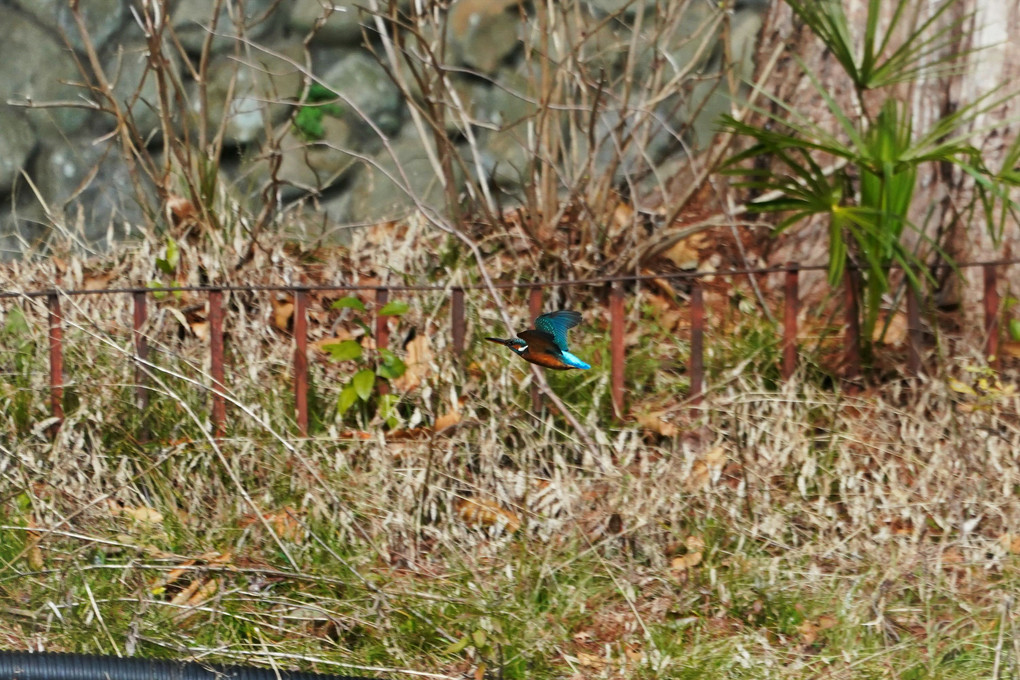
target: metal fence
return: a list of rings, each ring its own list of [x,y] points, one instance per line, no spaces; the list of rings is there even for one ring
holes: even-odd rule
[[[212,392],[211,421],[215,437],[225,434],[226,400],[223,323],[223,292],[287,292],[294,297],[293,336],[294,340],[293,379],[297,426],[302,436],[308,436],[308,393],[307,320],[308,294],[313,291],[374,291],[377,311],[383,309],[392,292],[451,291],[450,326],[453,353],[463,354],[466,339],[465,290],[488,288],[482,284],[451,287],[439,285],[379,285],[338,284],[332,285],[231,285],[64,290],[0,291],[0,300],[46,298],[48,310],[49,380],[51,414],[59,420],[63,419],[63,325],[60,298],[93,295],[131,295],[133,299],[133,333],[135,360],[139,362],[135,375],[137,400],[143,410],[148,406],[147,376],[142,364],[149,356],[148,340],[142,330],[147,319],[147,297],[154,293],[203,292],[208,295],[208,323]],[[541,313],[544,289],[557,287],[609,285],[611,390],[613,411],[621,420],[626,412],[624,383],[625,367],[624,337],[625,309],[623,284],[651,280],[687,280],[691,282],[690,311],[689,401],[697,404],[703,396],[705,315],[702,280],[706,277],[757,276],[778,273],[785,273],[781,374],[788,381],[796,370],[800,272],[827,270],[825,265],[802,266],[791,263],[775,267],[734,269],[708,272],[685,272],[494,284],[496,289],[530,289],[529,310],[532,319]],[[999,296],[997,286],[999,268],[1020,263],[1020,259],[952,264],[957,270],[981,268],[983,279],[985,353],[997,369],[999,361]],[[847,267],[844,284],[844,379],[851,382],[861,375],[860,336],[860,307],[854,278],[860,275],[858,268]],[[923,344],[920,303],[915,292],[907,292],[907,372],[915,376],[922,370],[921,349]],[[390,339],[386,316],[375,315],[375,347],[386,348]],[[541,403],[536,385],[531,394],[536,410]]]

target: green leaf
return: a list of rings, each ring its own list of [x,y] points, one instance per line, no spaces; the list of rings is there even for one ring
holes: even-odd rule
[[[394,419],[395,406],[401,401],[399,395],[391,394],[380,395],[378,402],[378,414],[381,419],[386,420],[392,427],[392,423],[388,422]]]
[[[333,343],[324,345],[324,349],[329,352],[333,360],[338,361],[354,360],[362,357],[362,350],[361,346],[357,341],[351,340],[345,340],[339,343]]]
[[[339,117],[343,116],[344,110],[339,104],[339,95],[330,89],[317,83],[313,83],[310,87],[306,99],[306,103],[311,104],[318,104],[318,108],[325,113],[334,117]]]
[[[352,379],[353,386],[358,396],[364,401],[368,401],[371,395],[376,379],[376,375],[372,370],[364,369],[355,374]]]
[[[339,414],[343,416],[358,399],[358,394],[353,384],[347,384],[341,391],[337,403],[337,409]]]
[[[300,135],[307,141],[315,141],[320,140],[326,135],[322,121],[325,113],[317,107],[306,106],[300,108],[298,112],[295,116],[293,126]]]
[[[179,263],[180,255],[180,251],[177,243],[173,238],[168,238],[165,252],[166,260],[173,269],[176,269]]]
[[[373,337],[373,331],[365,322],[358,318],[357,317],[354,321],[356,325],[358,325],[365,333],[369,337]]]
[[[17,307],[12,307],[8,314],[4,329],[6,334],[16,335],[20,335],[29,331],[29,325],[21,309]]]
[[[447,647],[443,652],[448,655],[456,654],[464,650],[469,645],[471,640],[470,636],[466,635],[461,638],[461,639]]]
[[[326,101],[337,100],[337,95],[331,89],[317,82],[313,82],[308,89],[308,93],[306,99],[308,102],[315,103]]]
[[[404,314],[409,310],[409,306],[407,303],[400,301],[391,301],[384,305],[382,309],[379,310],[377,314],[381,316],[400,316]]]
[[[152,294],[154,299],[161,300],[167,297],[167,292],[163,291],[154,291]],[[156,281],[150,281],[146,284],[148,288],[159,288],[163,286],[162,282]],[[157,267],[159,262],[157,259]]]
[[[377,370],[378,375],[389,380],[394,380],[404,375],[407,369],[406,365],[403,360],[398,357],[388,349],[382,348],[379,352],[381,360]]]
[[[1020,319],[1013,318],[1009,320],[1008,327],[1009,334],[1012,340],[1016,342],[1020,342]]]
[[[343,116],[344,110],[338,103],[339,96],[330,89],[317,83],[313,83],[302,98],[301,104],[293,120],[293,126],[300,135],[307,141],[314,141],[323,139],[325,135],[323,120],[326,115],[338,118]]]
[[[158,258],[155,265],[166,274],[173,274],[179,264],[180,254],[178,245],[174,239],[168,237],[167,241],[164,258]]]
[[[476,648],[480,648],[485,646],[486,640],[486,631],[480,628],[473,631],[472,635],[472,639]]]
[[[332,309],[352,308],[361,311],[365,311],[365,306],[361,300],[356,297],[350,296],[346,296],[334,302],[331,306]]]

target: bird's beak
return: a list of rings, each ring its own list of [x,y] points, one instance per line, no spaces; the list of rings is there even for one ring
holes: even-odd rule
[[[488,337],[485,338],[485,339],[492,342],[500,344],[505,345],[507,341],[503,339]]]

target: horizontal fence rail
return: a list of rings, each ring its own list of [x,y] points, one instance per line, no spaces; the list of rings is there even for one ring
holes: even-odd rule
[[[488,285],[366,285],[352,284],[298,285],[225,285],[64,290],[0,291],[0,300],[47,298],[50,404],[55,429],[64,418],[63,405],[64,372],[61,297],[130,294],[133,299],[133,342],[137,363],[135,396],[138,407],[143,413],[149,404],[148,378],[144,367],[150,352],[144,328],[147,322],[147,295],[156,293],[199,292],[208,295],[208,312],[211,408],[210,418],[214,436],[223,437],[226,431],[226,408],[227,388],[224,369],[223,300],[224,292],[285,292],[293,295],[293,384],[296,426],[301,436],[308,436],[308,296],[310,292],[373,291],[377,310],[384,309],[391,292],[450,291],[451,345],[458,362],[466,343],[465,291],[489,289]],[[703,290],[705,278],[785,274],[781,348],[781,375],[788,381],[796,372],[800,274],[806,271],[826,271],[828,266],[790,263],[782,266],[589,278],[585,279],[495,283],[490,287],[498,290],[529,289],[528,304],[532,320],[541,313],[545,288],[609,284],[610,348],[610,384],[612,409],[618,419],[626,418],[625,383],[625,315],[624,284],[658,280],[690,280],[690,354],[687,367],[690,382],[689,403],[698,404],[704,396],[704,353],[705,311]],[[848,388],[854,390],[861,376],[860,317],[857,280],[860,270],[848,266],[844,276],[844,322],[843,377]],[[985,350],[991,366],[1000,367],[998,268],[1020,263],[1017,259],[952,264],[955,269],[982,268]],[[922,371],[921,348],[923,340],[920,303],[915,290],[907,288],[907,370],[914,377]],[[375,313],[375,347],[385,350],[389,342],[389,317]],[[531,383],[532,408],[540,410],[542,403],[538,385]],[[386,383],[378,383],[379,393],[385,393]]]

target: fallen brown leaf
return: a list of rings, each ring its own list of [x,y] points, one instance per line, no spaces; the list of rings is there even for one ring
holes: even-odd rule
[[[193,203],[188,199],[182,196],[174,194],[170,194],[167,199],[167,207],[171,215],[178,224],[184,220],[196,217],[197,211]]]
[[[436,419],[433,428],[436,433],[441,432],[460,423],[461,421],[461,414],[455,410],[446,413]]]
[[[594,669],[602,669],[606,664],[602,656],[583,651],[578,651],[577,654],[578,663],[584,667]]]
[[[796,629],[801,636],[801,640],[806,646],[814,643],[817,638],[819,627],[813,622],[809,620],[804,620]]]
[[[897,311],[893,313],[891,317],[887,314],[880,318],[876,324],[874,329],[872,338],[874,342],[879,343],[892,347],[899,347],[903,345],[907,337],[908,329],[908,324],[906,315],[902,312]]]
[[[694,269],[698,266],[700,255],[691,238],[679,241],[663,253],[663,255],[681,269]]]
[[[42,570],[45,566],[42,553],[39,547],[40,537],[40,533],[33,531],[27,532],[27,537],[31,544],[26,555],[26,559],[29,565],[32,569],[37,571]],[[27,523],[32,527],[37,526],[30,518]]]
[[[344,329],[339,329],[336,335],[316,340],[310,344],[318,353],[330,356],[330,351],[326,348],[330,345],[339,344],[344,341],[352,338],[352,335]]]
[[[264,513],[261,517],[272,526],[274,532],[282,539],[296,541],[303,537],[304,531],[301,523],[298,518],[298,512],[293,508],[288,506],[274,512]],[[260,523],[255,515],[248,513],[241,518],[241,526],[245,527]]]
[[[430,346],[428,336],[424,334],[419,334],[407,344],[405,362],[407,369],[401,377],[393,381],[394,385],[398,390],[406,392],[415,389],[420,386],[429,373],[433,355]]]
[[[675,424],[665,421],[661,417],[665,412],[658,412],[642,414],[638,415],[636,419],[639,425],[645,429],[665,437],[675,437],[678,433],[678,429]]]
[[[696,535],[690,535],[684,540],[685,545],[689,551],[702,551],[706,546],[704,539],[700,536]]]
[[[207,321],[202,320],[189,323],[190,328],[195,337],[202,341],[207,341],[209,338],[209,325]]]
[[[83,288],[86,290],[102,290],[107,288],[109,283],[113,279],[113,274],[108,272],[103,273],[90,273],[85,276],[83,282]]]
[[[835,616],[829,615],[821,615],[817,620],[818,627],[822,630],[826,630],[835,627],[838,622]]]
[[[823,615],[814,620],[804,620],[797,628],[798,633],[800,633],[802,641],[805,645],[811,645],[816,641],[820,632],[832,628],[836,625],[837,620],[834,616],[828,615]]]
[[[199,591],[203,584],[202,579],[196,579],[185,588],[177,593],[170,601],[170,604],[183,606]]]
[[[283,299],[278,299],[275,295],[271,297],[271,303],[273,310],[273,325],[278,329],[285,332],[291,332],[293,328],[293,318],[295,306],[291,298]]]
[[[694,492],[704,490],[709,486],[714,475],[723,469],[726,462],[726,450],[719,445],[710,450],[702,457],[695,461],[690,475],[684,485],[687,492]]]
[[[122,513],[141,523],[150,524],[162,524],[163,520],[163,515],[154,509],[144,506],[136,507],[124,507]]]
[[[189,568],[195,564],[195,560],[189,560],[184,563],[184,566],[173,569],[164,577],[155,581],[150,587],[150,591],[154,592],[160,589],[173,584],[192,570]]]
[[[1020,534],[1006,533],[999,537],[998,541],[1007,552],[1011,554],[1020,554]]]
[[[498,502],[489,499],[470,497],[472,498],[459,498],[455,505],[457,511],[462,520],[469,524],[484,526],[504,525],[510,533],[516,532],[521,527],[521,522],[516,514],[501,507]]]
[[[198,606],[212,597],[219,589],[219,578],[211,578],[203,581],[200,586],[187,601],[185,604],[190,607]]]
[[[696,566],[701,563],[703,556],[703,552],[694,552],[683,555],[674,557],[671,561],[671,571],[676,572],[682,572]]]

